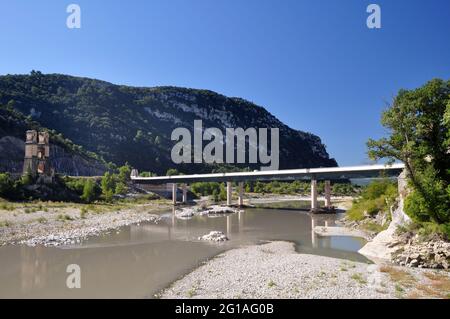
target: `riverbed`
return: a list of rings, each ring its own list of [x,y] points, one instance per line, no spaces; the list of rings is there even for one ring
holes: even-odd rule
[[[368,260],[356,252],[364,245],[365,241],[359,238],[338,236],[324,237],[317,236],[311,230],[311,225],[334,225],[340,215],[312,215],[302,210],[288,209],[247,209],[243,212],[225,216],[195,216],[190,219],[178,219],[173,211],[161,212],[158,222],[146,222],[130,225],[89,238],[80,244],[56,247],[13,245],[0,247],[0,298],[153,298],[159,292],[209,259],[227,250],[255,244],[261,244],[271,241],[285,241],[293,243],[296,251],[300,253],[340,258],[340,259],[368,263]],[[69,289],[66,284],[67,266],[73,264],[80,265],[81,274],[81,288]],[[222,243],[199,241],[198,237],[210,232],[212,229],[224,232],[230,240]]]

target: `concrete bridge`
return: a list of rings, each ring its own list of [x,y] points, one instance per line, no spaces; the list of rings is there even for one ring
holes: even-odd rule
[[[321,180],[325,181],[325,208],[331,208],[331,180],[343,180],[359,178],[398,177],[405,167],[403,163],[397,163],[390,165],[369,165],[359,166],[295,169],[268,171],[240,172],[224,173],[201,174],[168,176],[146,177],[140,177],[137,170],[133,170],[131,176],[131,180],[138,184],[150,184],[154,185],[167,184],[171,184],[172,188],[172,199],[174,206],[177,202],[176,195],[179,183],[181,185],[183,194],[182,199],[183,204],[187,202],[187,184],[195,182],[226,182],[227,188],[227,205],[232,205],[232,182],[238,182],[238,205],[242,207],[244,191],[243,185],[245,181],[283,181],[306,180],[311,181],[311,211],[318,211],[317,190],[317,181]]]

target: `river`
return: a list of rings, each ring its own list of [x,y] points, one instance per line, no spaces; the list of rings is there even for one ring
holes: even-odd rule
[[[146,223],[124,227],[119,230],[88,239],[80,245],[61,247],[47,247],[5,246],[0,248],[0,298],[153,298],[155,294],[208,259],[226,250],[244,245],[260,243],[273,240],[283,240],[295,243],[297,252],[327,256],[358,261],[368,261],[356,251],[365,244],[363,239],[348,237],[320,237],[311,233],[312,217],[316,225],[323,225],[326,220],[331,227],[339,216],[335,215],[311,215],[303,211],[295,210],[258,208],[227,216],[199,216],[186,220],[176,218],[173,212],[161,213],[162,220],[157,224]],[[66,284],[67,265],[78,264],[81,270],[81,288],[69,289]],[[229,241],[220,243],[204,242],[198,240],[199,236],[209,233],[212,229],[222,231],[229,237]]]

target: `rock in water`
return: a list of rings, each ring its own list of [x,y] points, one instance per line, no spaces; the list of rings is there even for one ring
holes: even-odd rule
[[[213,241],[218,242],[230,240],[228,238],[223,232],[219,231],[211,231],[210,233],[205,235],[198,238],[200,240]]]
[[[186,219],[192,218],[195,214],[194,210],[190,208],[184,208],[181,210],[175,212],[177,218]]]
[[[230,214],[242,212],[244,211],[227,206],[213,205],[207,209],[207,213],[211,215],[213,215],[218,214],[216,215],[225,214]]]

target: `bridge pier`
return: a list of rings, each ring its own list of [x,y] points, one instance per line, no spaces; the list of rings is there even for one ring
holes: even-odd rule
[[[238,187],[238,206],[241,207],[243,206],[243,200],[244,188],[244,184],[243,182],[239,182]]]
[[[232,203],[232,182],[227,182],[226,186],[227,200],[227,206],[230,206]]]
[[[325,208],[327,209],[331,209],[331,182],[328,180],[326,180],[325,183]]]
[[[317,181],[314,177],[311,181],[311,211],[313,212],[317,210],[318,209],[317,194]]]
[[[177,201],[177,185],[176,183],[172,183],[172,201],[173,205],[176,205]]]
[[[185,205],[187,202],[187,184],[185,183],[183,184],[182,185],[182,201]]]

